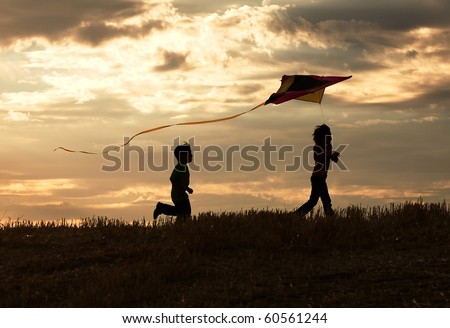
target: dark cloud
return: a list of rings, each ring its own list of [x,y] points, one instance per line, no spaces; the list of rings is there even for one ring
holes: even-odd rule
[[[409,50],[408,52],[407,50],[406,57],[411,58],[416,58],[418,54],[418,52],[414,50]]]
[[[257,92],[265,88],[264,87],[262,84],[253,83],[251,84],[239,85],[237,91],[238,94],[241,95],[249,95]]]
[[[80,39],[91,44],[97,44],[109,38],[117,36],[128,36],[141,35],[148,32],[155,27],[161,27],[161,22],[151,21],[141,27],[140,31],[136,33],[137,27],[131,28],[114,28],[106,25],[106,22],[118,21],[138,15],[144,12],[148,4],[141,0],[97,0],[93,1],[77,0],[44,0],[40,1],[30,0],[1,0],[0,5],[0,28],[2,32],[0,44],[6,45],[18,38],[24,38],[40,36],[53,41],[69,36],[73,33]]]
[[[335,20],[347,21],[360,20],[373,23],[387,29],[396,29],[405,30],[419,26],[437,26],[448,25],[450,10],[447,5],[447,0],[398,0],[394,1],[388,0],[370,1],[348,0],[321,0],[317,1],[285,0],[272,0],[267,3],[271,5],[287,6],[290,19],[286,20],[282,15],[273,15],[274,28],[282,26],[283,31],[292,31],[298,28],[302,24],[317,24],[324,21]],[[179,11],[188,15],[200,13],[223,12],[228,9],[243,6],[262,6],[262,0],[245,1],[241,0],[227,0],[206,2],[202,0],[173,0],[173,4]],[[222,25],[232,24],[232,21],[223,21]],[[302,23],[300,18],[304,20]]]
[[[155,20],[156,21],[150,21],[145,24],[141,26],[132,26],[118,27],[110,25],[103,23],[94,23],[86,25],[81,27],[76,30],[76,38],[80,41],[89,44],[93,46],[97,46],[102,43],[110,39],[121,37],[135,37],[144,36],[149,33],[153,29],[161,29],[163,26],[163,22]]]
[[[186,69],[190,67],[186,61],[188,54],[169,51],[165,50],[162,55],[163,57],[163,63],[154,67],[154,71],[161,72],[169,71],[173,70],[182,69]]]
[[[447,0],[431,0],[427,1],[419,0],[399,0],[395,1],[387,0],[373,1],[343,0],[324,0],[326,1],[307,2],[303,2],[289,8],[289,12],[292,17],[298,17],[300,16],[313,23],[317,23],[329,20],[343,20],[348,21],[356,19],[374,23],[386,29],[399,30],[407,30],[412,28],[426,26],[430,27],[449,26],[450,9]]]
[[[215,1],[195,0],[188,0],[190,1],[182,0],[173,0],[173,4],[180,12],[188,14],[204,13],[209,12],[222,11],[227,9],[233,6],[238,6],[247,5],[254,6],[261,5],[261,0],[248,0],[244,1],[228,0]]]
[[[422,109],[434,108],[436,109],[445,108],[446,112],[450,111],[450,81],[443,81],[439,83],[424,83],[421,87],[422,93],[418,96],[412,100],[403,103],[403,106],[407,108]]]
[[[266,25],[267,29],[291,41],[295,47],[274,50],[273,57],[278,61],[295,63],[306,70],[320,68],[327,71],[337,69],[343,69],[355,72],[375,71],[381,68],[388,68],[389,62],[377,59],[389,56],[390,61],[411,61],[418,60],[418,65],[424,65],[419,61],[432,60],[446,62],[449,53],[448,46],[450,44],[449,29],[450,6],[444,6],[444,1],[403,1],[387,2],[383,0],[376,2],[361,2],[350,0],[333,1],[325,0],[312,3],[299,3],[276,12]],[[442,27],[439,33],[434,30],[423,30],[423,34],[410,32],[412,28],[423,27]],[[399,54],[396,58],[395,50],[405,48],[404,57]]]
[[[332,72],[339,69],[341,72],[349,70],[353,72],[358,72],[375,70],[387,67],[381,62],[376,62],[365,60],[363,49],[360,47],[355,45],[346,49],[333,49],[333,51],[324,51],[324,49],[320,49],[308,47],[302,47],[301,50],[294,48],[275,51],[272,57],[279,62],[289,62],[295,67],[300,67],[311,73],[318,70],[319,74],[328,74],[325,72]]]

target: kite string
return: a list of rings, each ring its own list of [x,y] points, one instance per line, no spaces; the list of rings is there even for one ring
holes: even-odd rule
[[[322,117],[323,123],[324,124],[325,124],[325,120],[322,107],[321,103],[319,103]]]

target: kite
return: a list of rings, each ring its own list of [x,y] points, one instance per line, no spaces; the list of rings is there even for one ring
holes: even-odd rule
[[[281,80],[281,85],[278,91],[274,93],[265,101],[264,105],[271,103],[277,104],[277,105],[287,101],[295,99],[304,101],[308,101],[321,104],[325,88],[332,85],[350,78],[351,76],[342,77],[336,76],[327,76],[305,75],[284,75]]]
[[[281,81],[281,85],[278,90],[274,93],[264,102],[246,111],[226,117],[210,120],[186,122],[164,125],[148,129],[135,134],[125,143],[118,148],[126,146],[137,136],[174,126],[187,125],[193,125],[206,124],[230,120],[251,112],[258,108],[272,103],[277,105],[293,99],[321,104],[322,99],[324,94],[325,88],[332,85],[351,78],[353,76],[347,76],[343,77],[339,76],[296,75],[283,75]],[[63,147],[58,147],[53,150],[62,150],[73,153],[94,154],[102,154],[91,152],[78,150],[74,150]]]

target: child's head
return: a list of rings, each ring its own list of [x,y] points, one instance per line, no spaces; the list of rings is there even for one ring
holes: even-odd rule
[[[177,160],[180,164],[186,164],[191,162],[192,160],[192,152],[189,144],[185,143],[187,144],[179,145],[177,146],[174,151],[174,154]]]
[[[331,131],[329,127],[325,124],[320,125],[316,127],[313,134],[313,140],[314,140],[316,144],[330,144],[332,139],[331,135]]]

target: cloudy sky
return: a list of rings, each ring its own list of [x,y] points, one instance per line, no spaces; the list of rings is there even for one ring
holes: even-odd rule
[[[310,158],[307,152],[314,126],[325,122],[332,128],[334,147],[341,147],[343,165],[334,167],[327,180],[335,206],[384,204],[409,200],[448,201],[450,186],[450,120],[450,3],[446,0],[326,0],[268,1],[140,0],[1,0],[0,6],[0,136],[2,140],[0,174],[0,214],[2,219],[49,219],[89,217],[96,215],[128,219],[149,218],[157,200],[170,202],[170,173],[173,166],[171,147],[184,139],[196,146],[191,170],[192,204],[194,213],[205,211],[235,211],[252,208],[278,208],[290,210],[303,203],[309,195]],[[266,106],[234,120],[206,125],[173,127],[137,137],[130,148],[110,152],[107,156],[76,154],[53,150],[59,146],[101,153],[108,145],[121,145],[125,138],[150,127],[187,121],[206,120],[235,114],[249,109],[267,99],[277,89],[283,74],[352,75],[351,79],[327,88],[322,105],[298,101]]]

